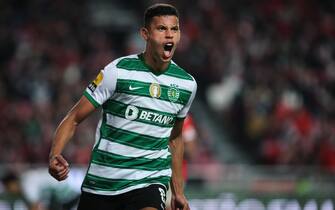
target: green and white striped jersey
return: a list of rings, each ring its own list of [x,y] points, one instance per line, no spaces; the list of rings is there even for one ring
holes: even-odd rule
[[[167,70],[160,74],[153,73],[143,60],[142,55],[129,55],[115,60],[104,68],[97,77],[85,90],[84,94],[91,103],[96,107],[102,106],[102,116],[98,124],[95,142],[89,167],[82,186],[82,191],[105,195],[116,195],[153,184],[160,184],[167,186],[171,176],[171,156],[168,146],[169,137],[176,119],[185,117],[195,96],[197,85],[193,77],[171,61]]]

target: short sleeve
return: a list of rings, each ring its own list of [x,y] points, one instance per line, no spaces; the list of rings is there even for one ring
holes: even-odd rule
[[[177,118],[185,118],[188,112],[195,97],[197,89],[197,84],[194,79],[194,84],[193,88],[192,93],[187,104],[181,109],[177,116]]]
[[[100,106],[111,97],[114,93],[116,88],[117,78],[117,69],[111,65],[108,65],[102,70],[100,72],[97,76],[95,80],[92,81],[84,91],[84,95],[96,108]]]

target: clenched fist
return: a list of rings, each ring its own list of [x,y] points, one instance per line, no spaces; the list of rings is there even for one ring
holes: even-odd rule
[[[52,176],[59,181],[65,180],[68,176],[69,170],[70,170],[68,162],[66,161],[62,155],[55,155],[51,157],[49,161],[49,172],[51,176]]]
[[[183,195],[177,195],[179,196],[172,194],[171,203],[171,209],[174,210],[190,210],[190,208],[187,200],[185,196]]]

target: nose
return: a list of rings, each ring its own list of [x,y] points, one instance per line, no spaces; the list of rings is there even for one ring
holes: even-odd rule
[[[165,34],[166,38],[173,38],[173,35],[172,30],[168,29],[169,30],[166,30]]]

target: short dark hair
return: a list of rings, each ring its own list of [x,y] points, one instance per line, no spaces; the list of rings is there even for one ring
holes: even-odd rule
[[[153,17],[157,16],[172,15],[177,17],[178,19],[179,17],[179,13],[177,9],[173,6],[169,4],[158,3],[149,7],[145,10],[144,17],[144,25],[145,27],[149,26],[153,18]]]
[[[18,177],[14,172],[10,171],[3,175],[3,177],[1,177],[1,182],[5,185],[6,185],[11,182],[14,181],[18,181],[19,179]]]

